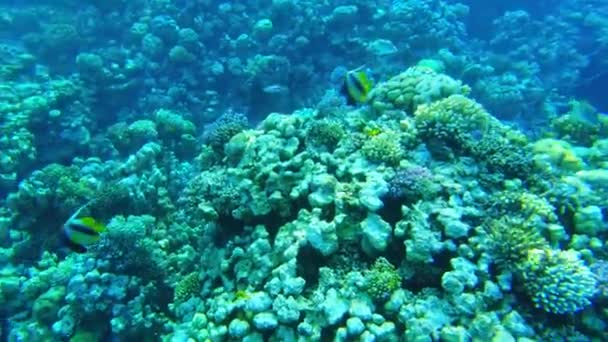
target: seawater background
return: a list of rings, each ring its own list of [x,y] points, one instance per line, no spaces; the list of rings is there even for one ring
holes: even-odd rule
[[[399,249],[407,238],[397,239],[381,253],[363,251],[358,243],[344,243],[327,255],[304,248],[298,251],[297,266],[277,257],[281,227],[297,220],[298,209],[311,209],[305,195],[285,201],[297,182],[285,177],[275,186],[264,167],[320,174],[319,169],[296,163],[283,165],[269,155],[287,159],[304,147],[289,148],[293,141],[244,134],[242,146],[255,146],[265,139],[291,152],[262,147],[253,170],[224,163],[224,146],[230,137],[264,120],[270,112],[290,113],[306,107],[318,109],[325,116],[312,118],[305,112],[277,123],[269,120],[266,130],[289,126],[282,135],[334,149],[343,136],[353,135],[351,155],[359,149],[354,129],[366,139],[398,129],[395,124],[410,112],[391,121],[372,122],[345,106],[338,93],[342,72],[364,65],[378,84],[421,62],[471,87],[470,95],[493,116],[535,138],[554,136],[555,119],[568,114],[598,128],[608,103],[605,91],[608,79],[608,4],[604,1],[306,1],[286,0],[233,2],[160,0],[0,1],[0,174],[2,253],[1,294],[4,338],[15,341],[64,340],[186,339],[238,340],[242,338],[288,340],[298,335],[310,340],[340,338],[347,326],[346,306],[375,338],[408,340],[420,336],[477,336],[484,330],[540,339],[605,338],[605,293],[582,314],[554,317],[538,311],[514,281],[513,291],[496,279],[499,273],[454,260],[457,255],[473,264],[481,259],[473,232],[451,242],[460,248],[437,247],[433,270],[421,280],[410,280],[421,271]],[[605,292],[606,218],[605,178],[593,178],[594,188],[587,194],[543,190],[524,179],[524,185],[501,186],[478,176],[489,202],[503,198],[516,203],[522,199],[507,192],[535,193],[536,202],[549,203],[556,214],[539,218],[545,238],[552,224],[565,226],[567,238],[552,242],[553,249],[576,249],[599,276],[598,293]],[[403,293],[401,298],[425,308],[442,308],[435,317],[414,320],[414,308],[405,308],[400,319],[377,303],[352,304],[353,292],[367,292],[357,282],[370,282],[369,269],[395,281],[391,268],[372,267],[378,256],[384,256],[398,268],[400,286],[419,295],[418,300]],[[387,200],[383,218],[396,228],[404,196],[422,197],[415,186],[444,171],[444,189],[448,178],[463,183],[475,167],[452,158],[443,166],[423,158],[407,145],[396,154],[422,168],[400,166],[409,178],[397,184],[400,201]],[[606,150],[596,143],[606,132],[599,129],[591,139],[569,137],[573,147],[557,143],[552,187],[571,185],[567,172],[605,170]],[[84,203],[91,203],[88,213],[109,223],[111,230],[89,254],[76,255],[62,248],[56,237],[66,218]],[[460,278],[472,295],[450,302],[440,279],[459,265]],[[255,190],[276,200],[270,214],[240,213],[240,203],[257,201],[242,194]],[[299,221],[323,228],[337,209],[326,209],[320,214],[309,214]],[[310,192],[335,183],[329,178],[310,178]],[[455,220],[476,228],[483,223],[462,213]],[[359,210],[351,211],[355,226],[366,216]],[[594,228],[575,228],[576,216],[587,223]],[[337,187],[346,198],[358,192]],[[510,212],[525,217],[523,206]],[[320,194],[310,202],[325,203]],[[448,244],[444,233],[436,242]],[[474,139],[481,141],[485,135],[475,132]],[[409,335],[396,333],[410,326]],[[396,180],[390,172],[379,177]],[[512,305],[517,315],[506,315]]]

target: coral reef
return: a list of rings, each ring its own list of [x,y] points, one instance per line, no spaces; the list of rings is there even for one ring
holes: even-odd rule
[[[22,1],[1,5],[0,86],[0,297],[2,320],[0,337],[9,341],[518,341],[608,341],[608,243],[608,134],[604,93],[608,6],[596,1],[591,5],[575,0],[502,3],[491,8],[482,2],[437,0],[393,1],[152,1]],[[375,83],[367,102],[351,106],[339,92],[348,70],[364,70]],[[104,224],[99,241],[80,254],[69,249],[64,224],[91,233],[77,220],[90,216]]]

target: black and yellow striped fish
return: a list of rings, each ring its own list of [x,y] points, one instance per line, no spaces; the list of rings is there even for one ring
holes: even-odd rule
[[[368,76],[366,72],[362,70],[363,66],[345,73],[343,85],[341,91],[345,96],[349,105],[361,104],[367,102],[369,93],[373,86],[373,83]]]
[[[90,217],[77,218],[82,208],[80,208],[64,224],[62,233],[66,244],[69,248],[79,253],[83,253],[87,251],[86,247],[99,241],[100,237],[100,233],[104,232],[106,228],[103,224]]]

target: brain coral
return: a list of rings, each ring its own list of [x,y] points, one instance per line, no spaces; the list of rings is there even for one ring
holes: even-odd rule
[[[378,113],[388,110],[403,110],[409,113],[413,113],[416,109],[418,105],[432,102],[454,94],[461,94],[465,95],[470,92],[470,88],[459,81],[452,78],[446,75],[438,73],[430,68],[422,66],[416,66],[410,68],[385,82],[378,84],[372,91],[370,95],[372,109]]]

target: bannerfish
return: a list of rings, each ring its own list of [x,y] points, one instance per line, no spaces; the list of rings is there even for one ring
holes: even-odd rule
[[[367,102],[369,93],[373,86],[373,82],[369,78],[367,73],[363,70],[364,66],[362,66],[356,69],[348,71],[345,73],[341,91],[346,98],[349,105],[361,104]]]
[[[62,228],[62,236],[65,243],[69,248],[78,253],[84,253],[88,250],[86,247],[100,241],[100,233],[104,232],[106,228],[103,224],[91,217],[86,217],[78,218],[78,215],[85,206],[81,207],[65,222]]]

